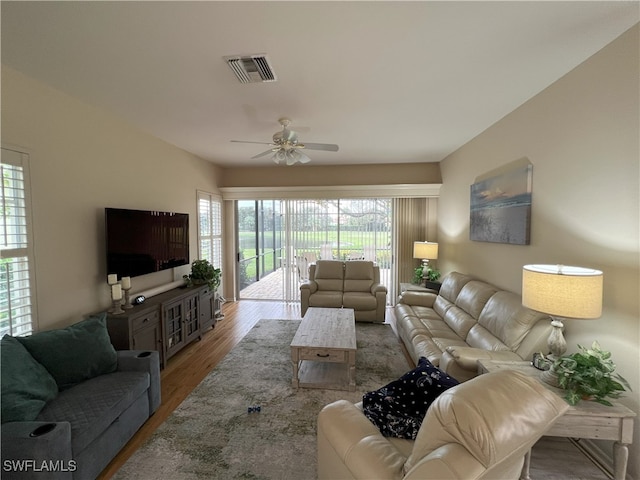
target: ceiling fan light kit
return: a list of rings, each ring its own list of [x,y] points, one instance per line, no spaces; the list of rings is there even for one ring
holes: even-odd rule
[[[292,121],[287,118],[280,118],[279,122],[282,127],[281,131],[275,133],[272,138],[273,143],[247,141],[231,140],[231,142],[242,143],[254,143],[268,145],[272,147],[268,150],[251,157],[253,159],[268,155],[273,154],[271,158],[276,164],[285,164],[289,166],[299,163],[303,164],[311,162],[311,158],[304,153],[300,151],[301,149],[330,151],[334,152],[338,151],[338,145],[334,144],[310,143],[299,143],[298,136],[296,132],[288,128]]]

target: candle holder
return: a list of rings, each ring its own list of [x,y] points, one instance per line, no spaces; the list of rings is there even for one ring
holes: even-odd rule
[[[130,301],[130,295],[129,291],[131,290],[131,287],[127,288],[121,288],[124,292],[124,303],[122,306],[123,309],[129,309],[133,308],[133,306]]]
[[[124,313],[124,311],[121,307],[121,299],[112,299],[112,303],[113,305],[112,309],[109,310],[109,313],[116,315],[118,315]]]

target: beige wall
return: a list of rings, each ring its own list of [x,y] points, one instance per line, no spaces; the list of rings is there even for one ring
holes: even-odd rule
[[[284,187],[299,186],[307,186],[374,185],[429,184],[441,184],[441,177],[439,164],[433,163],[410,163],[406,164],[370,165],[305,166],[303,169],[298,166],[287,167],[283,175],[283,168],[276,165],[257,168],[227,168],[223,169],[221,187],[267,187],[280,186]]]
[[[192,260],[197,256],[196,189],[217,193],[218,172],[211,164],[130,126],[100,110],[74,99],[3,66],[2,71],[2,143],[27,148],[30,157],[36,269],[38,322],[40,329],[48,329],[76,322],[85,314],[96,311],[109,305],[104,238],[104,207],[177,211],[190,214],[190,246]],[[170,270],[132,279],[132,291],[138,291],[171,282],[173,278]],[[183,272],[177,271],[178,279]]]
[[[439,240],[441,247],[439,265],[445,271],[457,270],[476,275],[502,287],[521,293],[521,268],[528,263],[558,263],[602,269],[604,273],[604,305],[602,318],[590,321],[566,320],[565,325],[569,352],[576,351],[576,344],[589,345],[597,339],[605,349],[612,351],[620,373],[630,381],[634,392],[626,395],[622,402],[639,413],[640,372],[639,241],[639,161],[640,157],[639,144],[639,40],[637,26],[447,158],[441,164],[443,183],[439,205]],[[473,242],[469,240],[469,188],[476,177],[522,157],[528,158],[533,163],[533,198],[530,246],[521,246]],[[640,427],[636,420],[635,437],[630,469],[635,478],[640,478]]]

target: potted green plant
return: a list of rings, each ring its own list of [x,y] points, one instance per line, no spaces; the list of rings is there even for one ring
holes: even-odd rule
[[[570,405],[575,405],[582,399],[591,399],[602,404],[612,406],[611,402],[606,398],[619,398],[626,389],[631,390],[629,383],[620,375],[615,373],[616,366],[612,360],[610,352],[602,350],[598,342],[594,341],[590,349],[578,344],[579,352],[563,356],[556,360],[553,365],[553,371],[557,374],[559,386],[566,390],[565,399]]]
[[[427,273],[426,278],[423,274],[423,267],[419,266],[414,269],[414,273],[413,282],[415,284],[419,284],[425,279],[430,282],[435,282],[439,279],[441,274],[440,271],[427,265]]]
[[[423,272],[422,265],[414,269],[414,274],[413,278],[412,283],[418,285],[422,283],[422,270]]]
[[[219,286],[221,281],[221,269],[213,267],[207,260],[195,260],[191,265],[191,274],[182,276],[189,286],[197,284],[207,284],[212,290],[216,290]]]

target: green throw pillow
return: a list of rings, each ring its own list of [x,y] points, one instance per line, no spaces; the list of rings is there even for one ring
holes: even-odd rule
[[[55,380],[60,390],[65,390],[85,380],[104,374],[114,372],[117,367],[117,354],[111,343],[106,326],[106,313],[90,317],[78,323],[62,329],[40,332],[27,337],[17,337],[33,357],[46,368]]]
[[[38,363],[20,342],[11,336],[5,334],[0,343],[1,423],[21,421],[31,421],[35,419],[47,402],[56,397],[58,393],[58,387],[54,379],[44,367]]]

